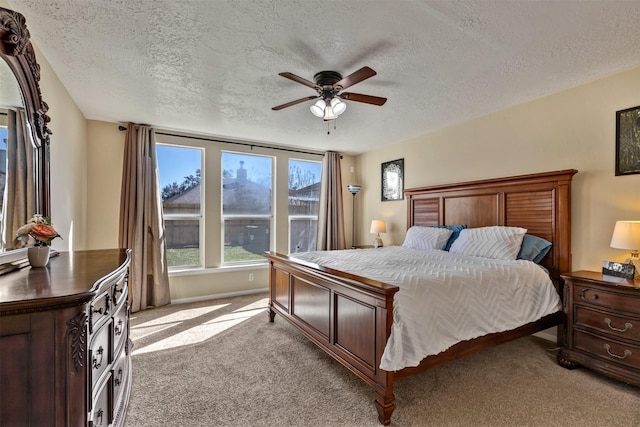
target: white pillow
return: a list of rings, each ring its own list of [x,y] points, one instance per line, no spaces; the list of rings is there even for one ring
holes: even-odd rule
[[[517,227],[492,226],[466,229],[461,230],[459,236],[453,243],[449,251],[452,253],[496,259],[505,260],[515,260],[517,256],[527,229]]]
[[[452,232],[450,229],[442,228],[419,226],[413,226],[407,231],[403,246],[406,247],[421,250],[443,249],[445,246]]]

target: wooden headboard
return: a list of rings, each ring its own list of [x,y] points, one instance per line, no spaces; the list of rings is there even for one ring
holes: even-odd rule
[[[565,170],[510,177],[409,189],[404,192],[407,203],[407,227],[414,225],[445,225],[466,224],[468,228],[496,225],[525,227],[529,233],[543,238],[553,243],[552,249],[540,264],[548,269],[554,281],[559,282],[560,274],[571,271],[571,180],[577,169]]]

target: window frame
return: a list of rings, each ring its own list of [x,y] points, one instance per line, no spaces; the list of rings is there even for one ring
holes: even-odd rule
[[[166,143],[156,141],[156,156],[158,156],[157,151],[157,146],[164,146],[178,148],[188,150],[196,150],[200,151],[200,208],[198,214],[194,213],[190,214],[184,213],[175,214],[167,213],[164,209],[164,202],[162,202],[163,206],[162,210],[164,226],[166,231],[166,223],[171,221],[192,220],[198,222],[198,265],[168,265],[168,271],[171,272],[185,270],[200,269],[204,267],[204,255],[206,242],[204,237],[205,199],[205,154],[206,156],[205,148],[196,146]],[[160,197],[162,190],[162,186],[158,180]],[[160,167],[158,164],[158,179],[160,176]]]
[[[297,252],[292,251],[291,242],[291,237],[292,229],[291,222],[298,220],[315,220],[317,226],[320,216],[319,212],[314,215],[291,214],[288,212],[288,254],[291,255]],[[291,161],[299,162],[316,163],[320,164],[320,173],[319,182],[322,186],[322,177],[323,173],[322,169],[324,166],[323,162],[314,160],[302,159],[295,157],[289,157],[287,163],[287,182],[289,182],[289,170]],[[317,246],[317,228],[316,230],[316,237],[315,235],[316,244]],[[287,188],[287,192],[288,194],[291,188]],[[287,210],[289,210],[289,206],[287,206]],[[319,202],[320,200],[320,194],[319,196]]]
[[[225,260],[225,224],[227,220],[255,220],[260,221],[265,220],[269,220],[269,242],[267,250],[272,250],[274,246],[274,238],[276,230],[275,224],[276,212],[275,188],[277,171],[277,160],[275,155],[251,153],[222,149],[220,151],[220,173],[221,177],[220,186],[220,235],[221,257],[220,262],[222,266],[239,266],[246,265],[263,264],[267,263],[267,259],[262,255],[262,259],[230,261]],[[246,156],[263,157],[271,160],[271,178],[270,199],[271,212],[268,214],[224,214],[224,171],[223,162],[225,153],[236,155]]]

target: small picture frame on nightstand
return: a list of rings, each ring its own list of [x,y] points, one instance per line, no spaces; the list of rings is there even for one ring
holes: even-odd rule
[[[619,277],[627,279],[633,279],[635,274],[635,267],[633,264],[629,264],[617,262],[607,261],[603,261],[602,274],[612,276]]]

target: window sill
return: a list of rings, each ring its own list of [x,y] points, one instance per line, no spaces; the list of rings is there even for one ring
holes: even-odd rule
[[[218,267],[212,267],[206,268],[202,267],[198,268],[188,268],[172,270],[168,273],[169,277],[188,276],[192,275],[215,274],[249,270],[268,269],[268,263],[261,262],[259,263],[236,265],[226,265]]]

